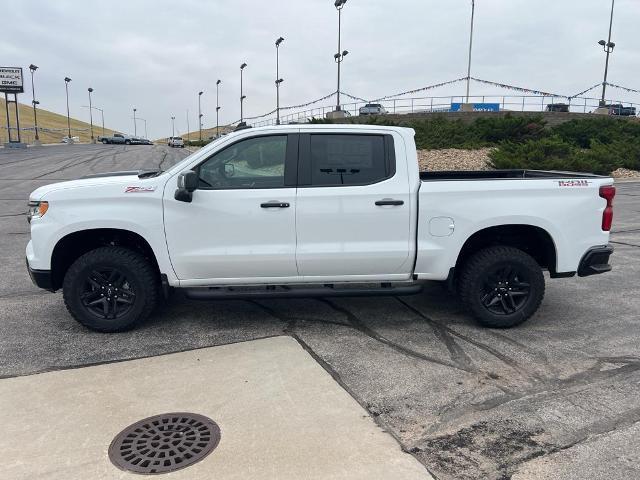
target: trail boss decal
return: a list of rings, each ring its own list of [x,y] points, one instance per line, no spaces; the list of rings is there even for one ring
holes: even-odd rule
[[[128,186],[127,188],[126,186],[124,193],[150,193],[155,191],[156,190],[156,186],[143,187],[141,186]]]
[[[560,187],[587,187],[592,183],[586,180],[559,180],[558,183]]]

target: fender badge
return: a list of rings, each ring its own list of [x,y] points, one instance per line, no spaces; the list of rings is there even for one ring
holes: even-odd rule
[[[144,186],[128,186],[127,188],[126,186],[124,193],[148,193],[153,192],[156,190],[156,186],[142,187]]]

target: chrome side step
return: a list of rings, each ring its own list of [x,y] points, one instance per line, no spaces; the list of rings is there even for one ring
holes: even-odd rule
[[[331,285],[326,285],[322,287],[271,286],[259,288],[235,287],[196,287],[182,289],[186,297],[193,300],[240,299],[283,298],[343,297],[386,296],[399,296],[419,294],[423,288],[423,284],[414,284],[407,286],[400,286],[396,287],[386,284],[382,287],[362,288],[337,288]]]

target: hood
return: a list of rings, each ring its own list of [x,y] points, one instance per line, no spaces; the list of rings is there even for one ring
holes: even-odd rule
[[[75,189],[80,188],[121,185],[128,187],[135,187],[142,186],[147,182],[138,176],[142,175],[144,179],[145,172],[135,171],[124,171],[120,172],[113,172],[102,174],[91,175],[75,180],[60,182],[42,186],[32,192],[29,197],[30,201],[37,201],[41,200],[47,195],[55,191]]]

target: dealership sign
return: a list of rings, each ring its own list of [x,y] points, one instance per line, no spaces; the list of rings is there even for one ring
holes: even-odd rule
[[[473,111],[489,111],[496,112],[500,111],[500,103],[473,103]],[[461,110],[461,103],[452,103],[450,112],[457,112]]]
[[[9,93],[24,93],[23,80],[23,72],[21,67],[0,67],[0,92]]]

